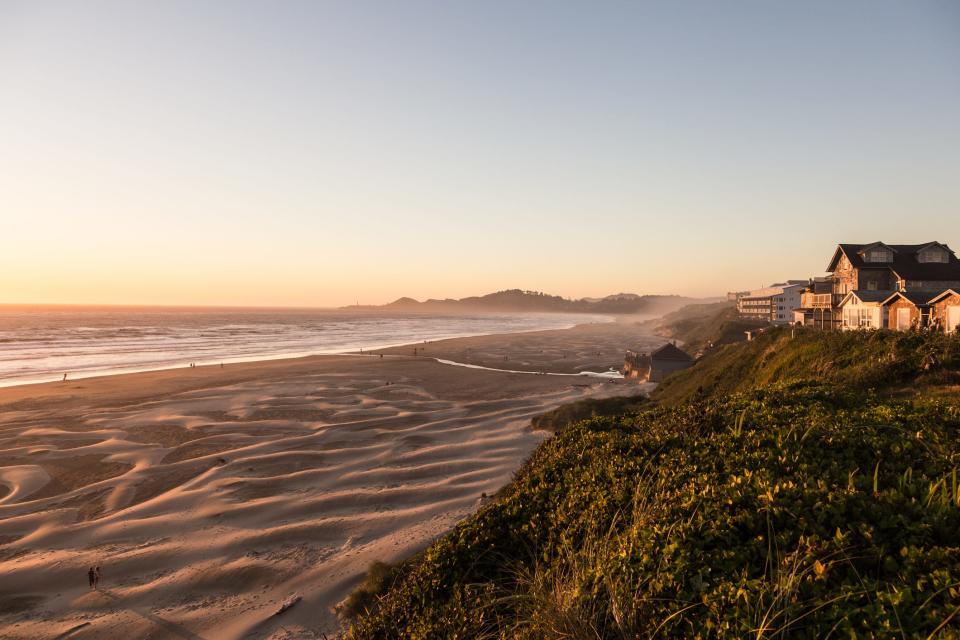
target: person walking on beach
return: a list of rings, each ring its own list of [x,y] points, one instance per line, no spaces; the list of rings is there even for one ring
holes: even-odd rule
[[[96,566],[94,570],[94,589],[98,589],[99,583],[101,576],[101,571],[99,566]]]
[[[67,373],[64,373],[63,376],[63,381],[66,381],[67,379]]]
[[[94,567],[90,567],[88,571],[88,580],[90,589],[92,590],[96,588],[96,575]]]

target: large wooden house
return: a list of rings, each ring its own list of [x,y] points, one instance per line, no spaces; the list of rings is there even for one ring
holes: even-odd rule
[[[911,245],[890,245],[880,242],[864,244],[843,243],[838,245],[828,265],[830,292],[810,286],[802,298],[802,304],[795,317],[804,323],[825,328],[892,328],[923,327],[938,317],[931,301],[936,296],[948,289],[960,290],[960,262],[954,252],[945,243],[933,242]],[[947,319],[944,314],[941,324],[946,329]]]
[[[948,288],[960,288],[960,261],[946,244],[931,242],[915,245],[886,245],[880,241],[868,244],[839,244],[827,268],[833,279],[833,293],[843,296],[853,291],[896,291],[909,290],[941,291]]]

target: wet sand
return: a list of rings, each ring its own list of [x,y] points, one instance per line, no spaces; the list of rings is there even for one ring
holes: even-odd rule
[[[374,351],[374,353],[413,355],[415,348],[417,357],[431,357],[493,368],[535,372],[544,371],[564,373],[599,372],[622,368],[625,349],[642,349],[663,344],[665,340],[652,335],[649,325],[640,325],[642,319],[630,316],[617,318],[614,322],[584,324],[568,329],[534,331],[500,336],[488,336],[448,339]]]
[[[326,356],[151,372],[0,389],[0,574],[0,627],[4,638],[268,638],[319,637],[340,628],[333,610],[373,561],[397,561],[417,551],[469,514],[506,482],[545,435],[529,430],[530,417],[576,398],[634,394],[643,388],[626,381],[503,373],[443,365],[430,358],[439,357],[492,367],[569,372],[616,363],[625,348],[662,342],[631,321],[564,330],[449,340],[426,344],[426,356],[412,356],[413,345],[366,356]],[[87,589],[86,569],[100,564],[104,577],[99,592]],[[303,599],[280,617],[273,614],[292,595]]]

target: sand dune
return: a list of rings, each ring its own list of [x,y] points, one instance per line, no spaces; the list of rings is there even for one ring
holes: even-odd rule
[[[339,629],[333,609],[374,560],[395,561],[416,551],[477,508],[483,497],[501,487],[544,435],[528,430],[529,417],[575,398],[639,392],[637,385],[593,379],[509,374],[447,366],[426,358],[334,356],[108,377],[0,390],[0,557],[0,620],[5,638],[209,638],[316,637]],[[100,564],[104,576],[101,590],[92,592],[86,586],[86,569]],[[281,616],[273,616],[282,603],[295,594],[303,600]]]

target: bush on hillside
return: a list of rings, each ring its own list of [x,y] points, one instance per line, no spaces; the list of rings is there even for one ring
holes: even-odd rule
[[[647,397],[642,395],[602,398],[588,398],[563,405],[543,414],[534,417],[531,422],[532,429],[545,430],[554,433],[569,425],[580,421],[599,416],[623,415],[633,413],[644,407],[647,401]]]
[[[364,581],[347,596],[337,607],[337,614],[342,618],[348,621],[352,620],[375,609],[378,598],[390,589],[400,574],[397,566],[377,561],[371,564]]]

